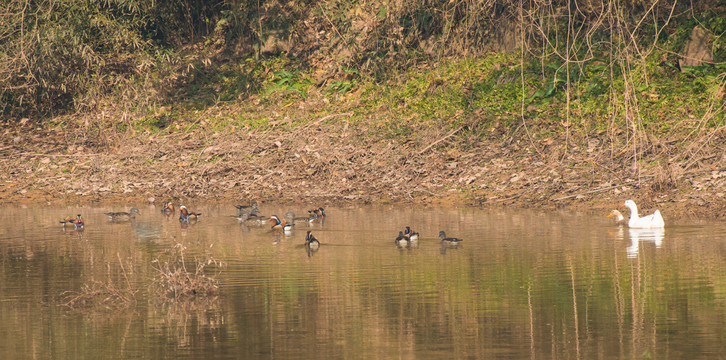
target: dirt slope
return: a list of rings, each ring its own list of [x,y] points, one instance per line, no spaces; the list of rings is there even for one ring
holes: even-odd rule
[[[369,127],[343,122],[344,114],[299,126],[283,123],[272,130],[224,133],[199,130],[120,136],[76,129],[48,130],[27,127],[6,130],[0,145],[0,203],[25,203],[154,202],[159,205],[168,200],[188,202],[241,202],[253,200],[324,204],[345,202],[528,207],[581,209],[607,212],[629,198],[634,199],[645,212],[658,207],[669,218],[722,218],[724,213],[723,198],[726,189],[724,152],[718,147],[702,150],[687,170],[680,165],[662,165],[655,156],[650,168],[633,171],[627,155],[614,153],[606,138],[590,138],[586,140],[563,139],[534,143],[521,131],[504,140],[489,140],[469,134],[464,126],[451,130],[429,129],[403,139],[380,139],[370,136]]]

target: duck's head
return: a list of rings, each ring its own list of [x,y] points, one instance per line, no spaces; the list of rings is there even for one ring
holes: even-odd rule
[[[173,211],[174,209],[174,207],[171,201],[167,201],[164,205],[164,209],[168,209]]]
[[[316,210],[318,210],[321,217],[325,217],[325,213],[323,208],[321,207],[320,207]]]
[[[186,207],[183,205],[182,204],[179,208],[180,214],[185,215],[183,216],[187,216],[188,215],[188,211]]]
[[[268,222],[272,223],[276,223],[274,224],[277,225],[281,224],[281,220],[275,215],[271,215],[270,220],[269,218]]]
[[[447,238],[446,237],[445,231],[442,230],[441,232],[440,230],[439,237],[443,239],[443,238]]]
[[[614,217],[615,217],[616,222],[619,222],[624,220],[624,216],[617,210],[613,210],[606,216],[607,218]]]
[[[139,212],[138,208],[131,208],[130,210],[130,214],[140,214],[140,210]]]
[[[310,230],[308,230],[306,234],[305,240],[306,242],[310,242],[312,238],[312,235]]]

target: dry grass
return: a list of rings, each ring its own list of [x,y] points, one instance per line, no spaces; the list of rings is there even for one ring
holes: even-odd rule
[[[218,268],[222,265],[210,256],[203,260],[196,258],[190,263],[193,267],[192,271],[188,270],[184,253],[186,249],[182,244],[178,244],[169,250],[168,258],[164,260],[158,259],[154,260],[154,267],[157,272],[157,276],[153,278],[151,286],[152,292],[165,302],[176,302],[199,298],[215,296],[218,288],[218,281],[213,277],[207,276],[205,269],[210,266],[214,266]]]
[[[104,282],[93,280],[89,283],[83,285],[80,291],[76,292],[66,292],[63,305],[75,310],[82,309],[115,309],[126,308],[136,304],[136,294],[139,292],[133,288],[127,276],[125,268],[122,263],[119,255],[117,254],[119,261],[125,284],[121,285],[117,284],[114,280],[110,279]]]

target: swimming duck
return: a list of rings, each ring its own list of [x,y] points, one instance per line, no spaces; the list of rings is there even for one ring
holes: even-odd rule
[[[238,209],[239,213],[239,214],[246,213],[250,214],[251,215],[256,215],[259,213],[258,204],[257,202],[253,202],[249,205],[238,205],[234,206]]]
[[[268,221],[269,223],[273,223],[271,230],[278,230],[291,231],[293,227],[287,225],[286,221],[282,220],[276,215],[271,215],[270,219]],[[288,229],[290,230],[286,230],[286,228]]]
[[[248,213],[242,213],[234,217],[241,223],[248,226],[262,226],[268,223],[270,219],[266,217],[260,216],[255,215],[253,216]]]
[[[444,231],[442,231],[444,230],[440,231],[439,236],[441,238],[441,242],[442,244],[451,245],[457,245],[463,240],[458,238],[452,237],[447,237]]]
[[[606,218],[615,217],[615,220],[616,224],[620,224],[624,223],[624,216],[617,210],[612,210],[606,217]]]
[[[403,247],[407,246],[409,242],[407,237],[404,235],[403,231],[399,231],[399,233],[395,240],[395,244],[399,247]]]
[[[305,246],[310,250],[314,251],[318,249],[320,245],[319,241],[312,235],[310,230],[308,230],[305,239]]]
[[[171,214],[172,214],[175,212],[175,208],[172,202],[171,201],[167,201],[164,205],[164,206],[161,210],[162,213]]]
[[[639,217],[638,212],[637,206],[633,200],[626,200],[623,205],[628,208],[631,212],[628,224],[629,228],[644,228],[648,229],[657,228],[663,228],[665,224],[659,210],[655,210],[653,214],[642,217]]]
[[[292,231],[294,227],[294,224],[286,222],[284,222],[283,229],[284,232],[289,235]]]
[[[295,213],[292,211],[288,211],[285,215],[285,219],[289,222],[293,224],[302,223],[312,222],[315,218],[315,217],[311,215],[307,217],[295,217]]]
[[[179,221],[182,223],[188,223],[191,221],[195,221],[199,219],[197,218],[203,214],[199,213],[189,212],[185,205],[181,205],[179,208],[180,214]]]
[[[321,207],[317,208],[314,208],[308,211],[309,216],[313,218],[323,218],[325,217],[325,213],[323,208]]]
[[[113,221],[124,221],[129,220],[140,214],[139,210],[136,208],[131,208],[129,212],[113,212],[103,213],[108,216],[109,216],[110,220]]]
[[[417,232],[413,232],[410,227],[411,226],[406,226],[406,228],[403,235],[409,239],[409,241],[413,242],[417,241],[419,237],[419,233]]]
[[[84,227],[84,223],[81,214],[78,214],[76,218],[68,217],[60,221],[60,222],[64,228],[67,226],[73,226],[75,230],[76,229],[79,229]]]
[[[325,212],[323,208],[321,207],[317,208],[319,209],[314,210],[314,214],[315,212],[317,215],[317,217],[324,218],[325,216]]]

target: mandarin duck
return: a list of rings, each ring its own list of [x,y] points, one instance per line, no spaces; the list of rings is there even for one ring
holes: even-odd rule
[[[195,221],[203,214],[201,213],[189,212],[185,205],[181,205],[179,208],[180,214],[179,221],[182,223],[187,223]]]
[[[308,249],[313,250],[313,251],[318,249],[320,245],[319,241],[312,235],[310,230],[308,230],[305,239],[305,245]]]
[[[69,226],[73,226],[75,230],[76,229],[79,229],[84,227],[84,222],[81,215],[82,214],[78,214],[76,218],[68,217],[60,221],[60,222],[64,228]]]
[[[451,245],[457,245],[463,240],[458,238],[452,237],[447,237],[444,231],[442,231],[444,230],[440,231],[439,236],[441,238],[441,242],[442,244]]]
[[[103,213],[108,216],[111,221],[126,221],[136,217],[136,215],[140,215],[139,209],[135,208],[131,208],[129,212],[113,212]]]

